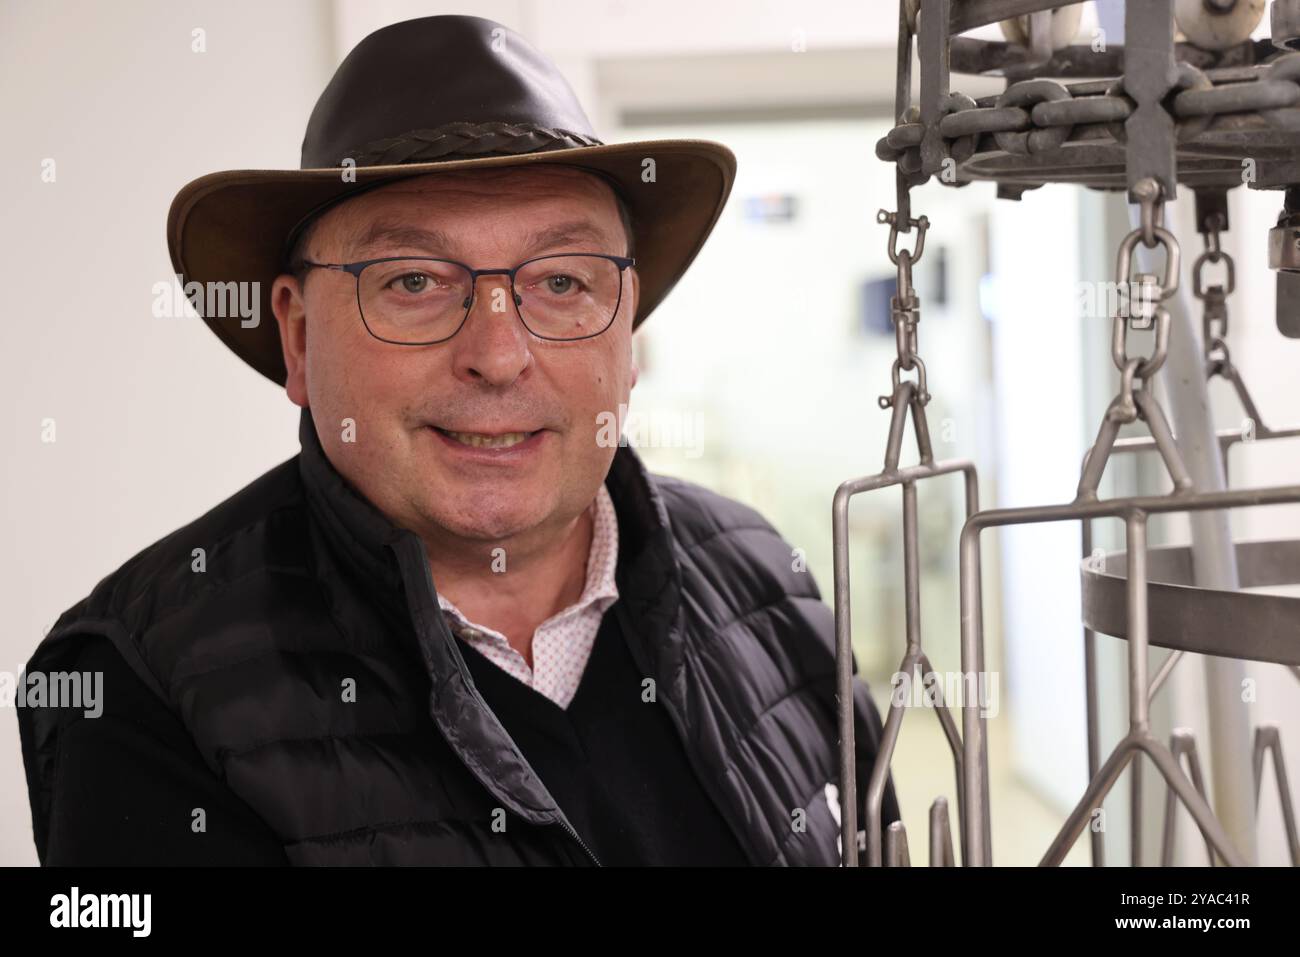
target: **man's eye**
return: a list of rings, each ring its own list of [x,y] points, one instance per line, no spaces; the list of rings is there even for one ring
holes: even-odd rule
[[[570,291],[576,281],[572,276],[561,274],[557,274],[547,278],[547,287],[549,292],[560,294]]]
[[[408,273],[398,277],[391,282],[390,287],[395,285],[403,291],[410,293],[419,293],[427,290],[431,277],[423,273]]]

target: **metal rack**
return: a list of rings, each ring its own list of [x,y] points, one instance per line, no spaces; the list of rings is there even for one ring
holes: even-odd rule
[[[1040,861],[1059,865],[1124,770],[1130,766],[1134,807],[1141,801],[1141,756],[1149,757],[1168,787],[1161,861],[1171,864],[1177,800],[1190,811],[1213,863],[1249,864],[1208,803],[1195,740],[1182,728],[1165,744],[1151,732],[1149,705],[1185,652],[1289,665],[1300,678],[1300,599],[1203,586],[1193,571],[1215,543],[1193,539],[1192,548],[1152,548],[1146,543],[1149,517],[1300,502],[1300,484],[1237,490],[1197,480],[1153,387],[1174,334],[1167,302],[1179,288],[1181,245],[1164,224],[1164,210],[1180,184],[1193,190],[1204,249],[1193,265],[1194,297],[1202,304],[1204,377],[1231,382],[1259,441],[1300,436],[1300,428],[1270,429],[1264,423],[1229,353],[1227,301],[1236,283],[1235,265],[1219,241],[1228,226],[1226,192],[1241,185],[1284,191],[1283,211],[1270,237],[1270,264],[1288,284],[1300,267],[1300,52],[1300,0],[1273,0],[1271,42],[1249,40],[1263,10],[1261,0],[1149,0],[1126,4],[1123,47],[1066,46],[1072,12],[1046,0],[900,0],[895,126],[877,145],[877,157],[896,164],[896,209],[877,218],[890,227],[887,254],[897,269],[897,294],[891,303],[898,353],[881,407],[893,409],[883,471],[840,484],[832,507],[839,697],[843,864],[857,866],[848,510],[853,495],[898,486],[902,490],[906,635],[900,673],[934,676],[921,642],[916,483],[959,472],[965,479],[966,520],[960,536],[960,622],[962,675],[985,674],[980,541],[985,529],[1077,520],[1082,537],[1081,583],[1087,690],[1089,784]],[[930,222],[912,214],[910,190],[934,177],[951,187],[988,179],[1007,200],[1046,183],[1073,183],[1100,190],[1124,190],[1140,214],[1117,250],[1116,279],[1122,296],[1112,318],[1111,354],[1121,382],[1083,461],[1075,498],[1059,505],[980,510],[976,469],[970,461],[934,462],[925,415],[929,386],[916,343],[921,308],[911,281]],[[937,687],[926,686],[953,755],[962,865],[992,864],[986,719],[978,701],[962,700],[960,732]],[[898,821],[881,838],[881,800],[907,705],[892,700],[865,801],[866,864],[909,864],[905,827]],[[1094,644],[1099,632],[1128,642],[1128,731],[1103,761],[1100,754]],[[1241,543],[1227,549],[1240,573],[1239,588],[1300,583],[1300,541]],[[1099,499],[1099,481],[1112,454],[1157,451],[1173,489],[1166,494]],[[1254,798],[1262,791],[1265,758],[1271,756],[1293,864],[1300,865],[1300,845],[1277,727],[1257,728],[1252,755]],[[1009,83],[1000,95],[976,100],[949,89],[953,71],[1003,74]],[[954,864],[943,798],[931,807],[931,864]],[[1123,522],[1126,550],[1108,555],[1092,548],[1093,522],[1103,517]],[[1164,252],[1163,275],[1137,272],[1134,261],[1137,248]],[[901,446],[910,411],[920,462],[900,468]],[[1008,43],[973,40],[960,32],[1001,21]],[[1229,449],[1247,435],[1218,432],[1216,467],[1226,475]],[[1129,331],[1150,330],[1154,344],[1147,355],[1130,351]],[[1147,657],[1151,644],[1174,650],[1150,678]],[[920,103],[910,103],[913,43],[920,66]],[[1144,423],[1149,437],[1118,439],[1123,424]],[[1279,311],[1279,329],[1300,337],[1300,325]],[[899,236],[916,230],[914,250],[898,250]],[[1104,863],[1100,834],[1093,832],[1093,864]],[[1140,861],[1141,834],[1134,815],[1133,862]],[[1222,282],[1206,282],[1207,266],[1224,268]],[[1175,44],[1175,26],[1196,42]],[[1143,51],[1129,62],[1124,48]]]

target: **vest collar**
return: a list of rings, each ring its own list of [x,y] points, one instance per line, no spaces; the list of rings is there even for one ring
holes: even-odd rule
[[[541,824],[563,820],[562,812],[475,688],[469,669],[440,609],[422,540],[412,531],[397,527],[337,471],[322,448],[310,410],[303,409],[300,420],[299,468],[310,512],[335,558],[360,576],[373,600],[389,610],[403,611],[411,620],[431,682],[430,714],[462,761],[497,798],[525,819]],[[667,510],[639,456],[629,445],[618,447],[605,482],[618,515],[620,541],[617,580],[624,618],[635,630],[627,635],[637,661],[647,667],[662,689],[674,688],[681,677],[682,638],[676,623],[681,600],[681,576]]]
[[[404,534],[411,534],[395,526],[338,472],[328,458],[319,440],[310,410],[304,407],[300,415],[299,436],[301,448],[299,468],[310,513],[331,547],[332,554],[369,585],[376,598],[393,601],[401,586],[400,572],[392,558],[391,549]]]

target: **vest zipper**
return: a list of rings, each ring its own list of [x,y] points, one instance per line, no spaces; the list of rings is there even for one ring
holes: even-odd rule
[[[745,855],[752,865],[758,864],[751,852],[749,841],[738,829],[727,810],[727,803],[719,800],[718,795],[714,788],[711,776],[702,773],[693,751],[689,744],[684,725],[679,713],[669,698],[665,695],[656,699],[663,703],[676,729],[691,767],[702,786],[724,819]],[[630,625],[623,602],[619,601],[614,604],[624,629],[629,629]],[[638,659],[638,663],[643,671],[647,671],[642,663]],[[634,646],[636,642],[630,642],[628,646]]]
[[[596,856],[581,838],[576,831],[563,816],[561,811],[561,816],[557,821],[574,839],[582,848],[584,851],[598,867],[603,866]]]
[[[422,593],[430,598],[430,603],[436,614],[439,607],[433,587],[427,555],[422,547],[418,549],[420,563],[422,583],[424,587]],[[596,866],[603,866],[596,856],[581,838],[564,815],[563,810],[556,804],[556,808],[559,814],[557,822],[570,834]],[[468,682],[472,682],[461,661],[456,665]],[[395,555],[401,569],[401,556],[395,551]],[[527,760],[520,754],[521,758],[527,766]],[[405,575],[403,581],[405,585]]]

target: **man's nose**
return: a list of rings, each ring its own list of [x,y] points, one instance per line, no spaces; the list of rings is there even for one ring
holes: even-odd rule
[[[483,379],[494,385],[509,385],[526,369],[531,360],[529,334],[519,319],[509,277],[500,275],[480,276],[470,292],[473,299],[463,327],[449,342],[455,348],[454,363],[456,374],[470,378]]]

